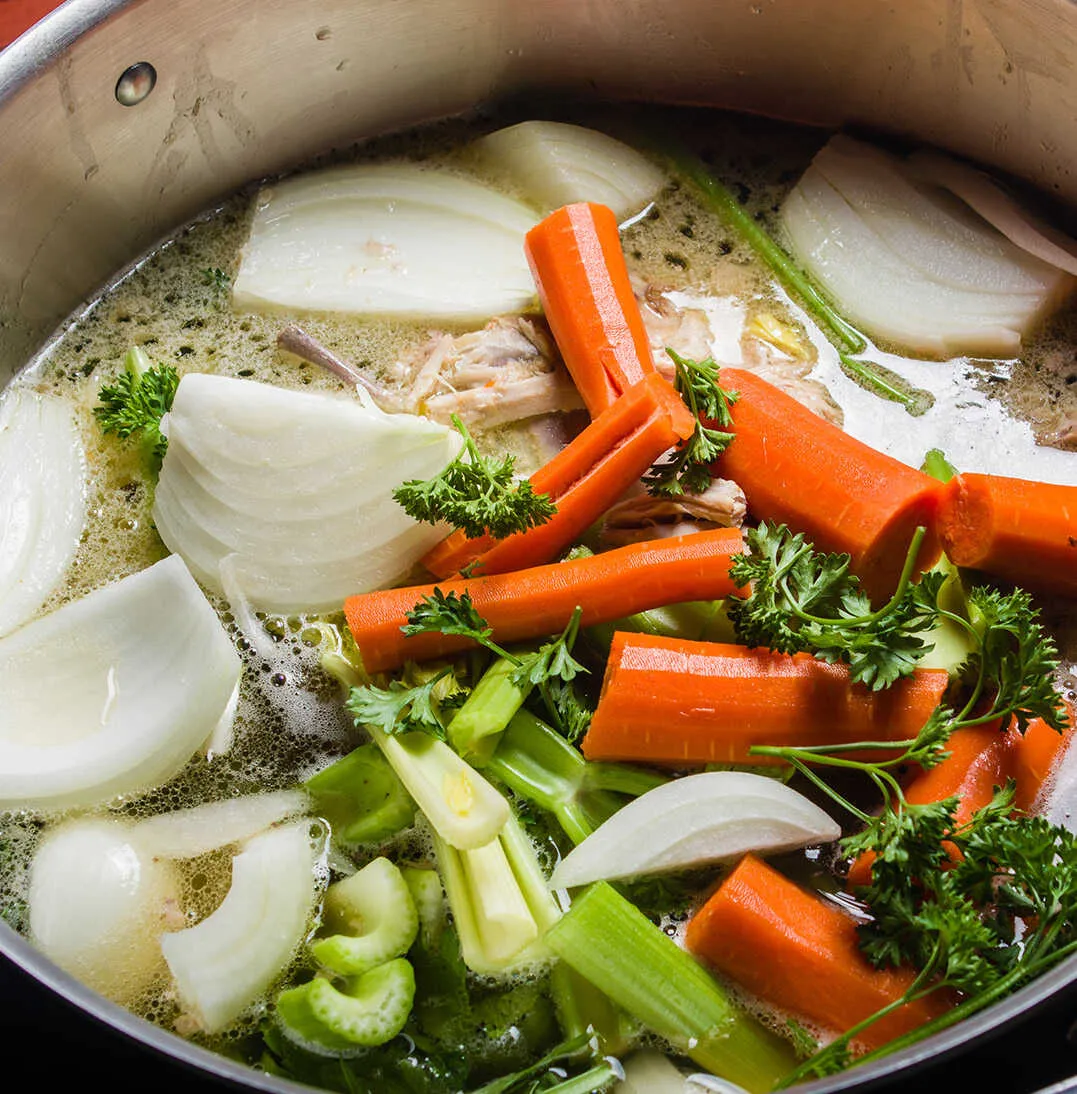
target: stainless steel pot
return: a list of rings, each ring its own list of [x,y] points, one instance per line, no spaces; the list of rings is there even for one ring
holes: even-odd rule
[[[916,137],[1004,168],[1077,208],[1077,5],[1067,0],[714,0],[245,0],[70,0],[0,55],[0,385],[110,276],[183,221],[250,179],[277,172],[333,145],[529,91],[714,105],[825,125],[859,123]],[[221,1079],[266,1091],[297,1092],[307,1088],[254,1073],[133,1017],[75,982],[0,922],[0,952],[72,1003],[151,1048]],[[962,1049],[1032,1011],[1077,981],[1075,958],[992,1009],[905,1052],[802,1090],[823,1092],[877,1084]]]

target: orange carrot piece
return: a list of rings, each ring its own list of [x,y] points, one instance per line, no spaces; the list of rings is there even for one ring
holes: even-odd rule
[[[951,734],[947,747],[950,754],[944,761],[933,768],[917,772],[904,788],[906,800],[913,805],[931,804],[952,796],[960,798],[954,815],[956,826],[966,823],[975,811],[989,804],[996,788],[1004,786],[1009,778],[1016,776],[1016,746],[1020,735],[1015,732],[1003,732],[997,721],[979,726],[957,729]],[[868,852],[854,860],[847,874],[847,884],[852,887],[870,884],[874,853]],[[960,854],[953,845],[948,844],[951,859],[956,860]]]
[[[549,495],[558,510],[546,523],[500,540],[487,536],[469,538],[459,529],[433,548],[422,560],[425,567],[438,578],[448,577],[473,562],[477,574],[496,574],[549,562],[577,540],[663,453],[692,434],[696,421],[673,386],[656,372],[631,387],[529,479],[535,491]]]
[[[992,475],[966,474],[955,476],[941,492],[938,531],[945,553],[956,565],[979,570],[1035,590],[1077,597],[1077,486],[1067,486]]]
[[[937,559],[940,551],[933,531],[940,484],[927,475],[865,445],[813,413],[796,400],[751,372],[722,368],[721,386],[739,392],[739,399],[731,408],[735,438],[716,462],[715,472],[738,483],[745,493],[749,511],[756,519],[788,524],[795,532],[802,532],[820,550],[850,554],[852,571],[859,575],[866,591],[876,602],[894,593],[915,528],[921,524],[929,530],[917,558],[918,569],[928,569]]]
[[[874,968],[859,950],[854,919],[809,893],[754,856],[746,855],[688,924],[685,943],[690,951],[749,992],[782,1011],[790,1012],[828,1030],[842,1033],[897,999],[910,987],[915,975],[911,969]],[[938,993],[901,1007],[867,1027],[857,1040],[871,1050],[946,1012],[954,1000]]]
[[[850,681],[847,665],[827,664],[807,654],[788,655],[731,644],[692,641],[617,631],[613,640],[597,708],[581,747],[588,760],[629,761],[675,766],[714,763],[773,765],[781,760],[748,752],[753,745],[802,746],[869,741],[912,740],[943,697],[949,678],[944,670],[921,670],[878,693]],[[857,758],[872,758],[872,752],[856,752]],[[874,759],[895,754],[879,750]]]
[[[949,757],[936,767],[914,775],[903,791],[909,804],[929,804],[957,794],[960,800],[954,817],[957,824],[965,824],[975,811],[989,804],[996,789],[1012,778],[1015,783],[1015,811],[1026,812],[1032,811],[1049,777],[1074,731],[1073,707],[1065,702],[1067,729],[1061,733],[1053,729],[1042,719],[1033,719],[1022,735],[1013,723],[1004,733],[997,722],[955,730],[948,744]],[[857,858],[848,871],[847,882],[850,887],[869,884],[873,856],[870,852]],[[951,858],[956,860],[960,853],[951,844]]]
[[[1016,782],[1015,809],[1025,812],[1032,811],[1036,805],[1043,789],[1072,739],[1075,729],[1074,709],[1071,703],[1064,702],[1066,729],[1061,733],[1053,729],[1041,719],[1031,721],[1023,735],[1018,734],[1014,727],[1009,732],[1016,737],[1014,752],[1014,775]]]
[[[365,593],[346,599],[344,612],[368,673],[382,672],[400,667],[406,660],[420,661],[472,648],[476,643],[464,636],[427,633],[407,637],[400,632],[407,612],[438,587],[445,593],[470,594],[475,608],[493,630],[493,640],[502,644],[558,633],[566,626],[577,606],[582,608],[581,622],[584,627],[670,603],[723,598],[738,590],[728,571],[732,559],[746,549],[740,529],[719,529],[639,543],[594,555],[508,573]]]
[[[593,418],[599,416],[616,398],[655,370],[649,340],[629,278],[615,216],[607,206],[591,203],[573,203],[555,211],[526,233],[525,251],[545,314],[567,368]]]

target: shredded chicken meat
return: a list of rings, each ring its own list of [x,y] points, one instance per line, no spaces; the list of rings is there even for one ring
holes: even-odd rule
[[[621,546],[650,539],[670,537],[721,527],[740,527],[746,514],[746,499],[740,487],[732,480],[714,479],[706,490],[698,494],[685,494],[676,498],[654,497],[640,489],[617,503],[608,510],[602,524],[601,537],[609,546]]]
[[[488,429],[545,414],[578,410],[583,405],[573,381],[561,361],[550,333],[542,321],[520,316],[497,317],[480,330],[456,336],[438,331],[398,362],[394,372],[406,388],[405,407],[447,424],[455,413],[468,427]]]

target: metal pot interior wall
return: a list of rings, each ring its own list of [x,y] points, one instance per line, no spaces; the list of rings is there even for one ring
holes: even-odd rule
[[[1013,172],[1068,205],[1077,206],[1077,147],[1072,128],[1077,112],[1077,5],[1062,0],[725,0],[216,0],[70,0],[0,56],[0,384],[113,275],[177,226],[248,180],[272,175],[334,145],[529,92],[722,106],[824,125],[859,124],[920,138]],[[198,1067],[269,1090],[306,1089],[242,1070],[108,1005],[58,971],[0,923],[0,949],[68,998],[126,1032]],[[889,1061],[802,1089],[821,1092],[880,1081],[1022,1014],[1077,977],[1077,966],[1069,963],[991,1011]],[[157,84],[142,101],[126,106],[116,96],[118,82],[130,65],[152,64]]]

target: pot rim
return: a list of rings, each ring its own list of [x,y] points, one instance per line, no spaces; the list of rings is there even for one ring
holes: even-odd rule
[[[56,965],[9,925],[0,919],[0,954],[88,1017],[182,1065],[238,1087],[278,1094],[309,1094],[313,1087],[244,1065],[194,1043],[123,1008],[95,992]],[[1008,1025],[1026,1019],[1068,989],[1077,986],[1077,955],[1073,955],[1020,989],[978,1013],[904,1050],[827,1078],[810,1081],[794,1088],[807,1094],[829,1094],[903,1080],[945,1057],[952,1057],[975,1048]],[[56,61],[71,44],[140,0],[65,0],[0,52],[0,109],[26,85]],[[1066,1094],[1077,1089],[1077,1080],[1069,1078],[1043,1090],[1038,1094]]]

